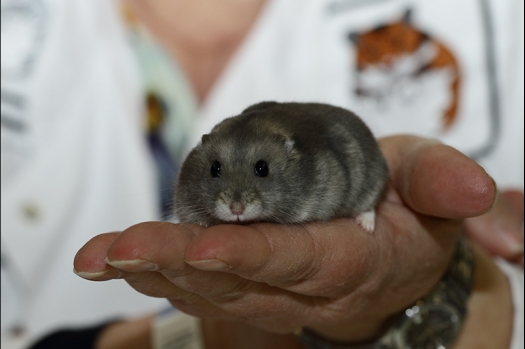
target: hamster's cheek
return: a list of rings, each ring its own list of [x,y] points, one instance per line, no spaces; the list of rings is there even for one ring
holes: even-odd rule
[[[232,219],[231,216],[232,216],[229,205],[225,202],[221,200],[217,200],[212,210],[214,216],[224,221],[228,221]]]
[[[244,214],[245,221],[246,220],[260,220],[264,218],[265,217],[262,204],[259,200],[255,200],[250,202],[246,204],[246,208]]]
[[[272,218],[280,211],[279,204],[281,200],[283,189],[277,188],[270,192],[268,191],[260,193],[257,202],[254,206],[256,206],[260,212],[261,216],[265,218],[265,219]]]

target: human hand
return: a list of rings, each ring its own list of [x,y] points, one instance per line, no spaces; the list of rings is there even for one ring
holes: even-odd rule
[[[514,190],[507,190],[499,193],[496,204],[492,210],[486,214],[478,217],[470,218],[465,220],[465,231],[470,238],[480,243],[490,254],[502,257],[512,262],[519,264],[523,269],[524,263],[524,237],[523,233],[524,215],[524,196],[522,191]]]
[[[216,317],[241,320],[271,332],[288,332],[306,326],[327,337],[347,341],[366,340],[378,334],[389,317],[429,292],[444,273],[461,230],[462,218],[478,216],[490,210],[496,195],[495,185],[483,169],[456,150],[438,143],[411,136],[399,136],[382,139],[380,145],[390,166],[391,176],[387,194],[377,209],[376,231],[372,234],[365,233],[350,219],[339,219],[329,222],[290,226],[264,223],[247,226],[223,225],[206,228],[193,225],[152,222],[139,224],[119,233],[101,234],[90,241],[76,254],[75,269],[79,275],[92,280],[106,280],[122,277],[138,291],[151,296],[167,298],[178,309],[200,317]]]

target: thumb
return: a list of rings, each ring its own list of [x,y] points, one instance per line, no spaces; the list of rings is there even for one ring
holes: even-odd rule
[[[435,217],[457,219],[478,216],[490,210],[495,200],[497,191],[494,181],[478,164],[457,150],[436,141],[407,135],[382,138],[379,142],[390,169],[391,182],[405,204],[418,213]]]

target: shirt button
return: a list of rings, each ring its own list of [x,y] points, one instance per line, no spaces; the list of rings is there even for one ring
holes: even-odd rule
[[[26,219],[26,220],[34,222],[38,220],[41,216],[41,213],[39,208],[36,204],[32,203],[25,203],[22,208],[23,215]]]

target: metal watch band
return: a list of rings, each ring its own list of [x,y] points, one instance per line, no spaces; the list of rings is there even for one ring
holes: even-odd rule
[[[450,311],[451,321],[456,323],[447,330],[452,341],[456,338],[466,315],[466,303],[472,289],[474,266],[474,262],[472,249],[466,238],[462,237],[458,241],[453,258],[445,275],[428,295],[398,315],[389,331],[379,339],[374,342],[360,345],[332,341],[322,337],[307,329],[303,329],[299,335],[300,340],[307,348],[314,349],[412,349],[429,348],[428,343],[424,344],[410,343],[411,339],[409,331],[410,324],[416,321],[416,317],[425,309],[434,309]],[[440,344],[435,347],[446,349],[448,346]]]

